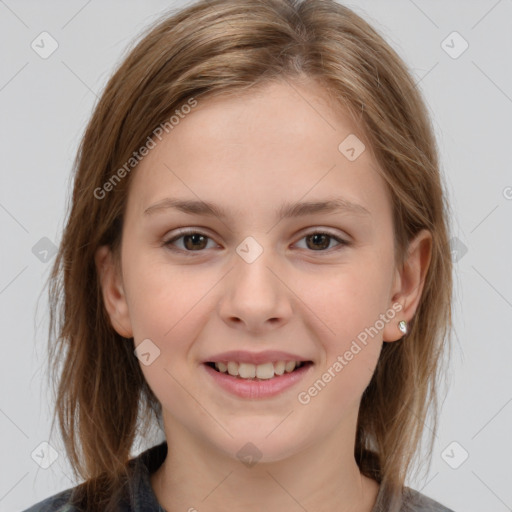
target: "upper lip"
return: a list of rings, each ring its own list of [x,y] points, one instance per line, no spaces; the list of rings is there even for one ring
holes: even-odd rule
[[[309,361],[311,360],[294,354],[281,351],[274,351],[252,352],[240,350],[233,351],[228,351],[214,355],[203,361],[204,363],[211,362],[218,362],[231,361],[243,363],[248,363],[256,365],[269,362],[286,361]]]

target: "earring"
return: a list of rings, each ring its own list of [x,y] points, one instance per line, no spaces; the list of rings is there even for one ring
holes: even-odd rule
[[[407,322],[404,320],[398,322],[398,327],[400,331],[401,331],[403,335],[407,334]]]

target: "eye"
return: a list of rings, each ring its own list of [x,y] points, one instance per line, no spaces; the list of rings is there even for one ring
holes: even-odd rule
[[[205,234],[197,231],[189,230],[187,231],[181,230],[179,235],[173,237],[165,242],[163,244],[173,250],[185,252],[199,252],[207,247],[208,240],[213,241]],[[173,247],[176,242],[182,239],[183,244],[182,248],[177,248]]]
[[[306,240],[306,248],[318,252],[327,252],[326,249],[330,249],[331,242],[334,241],[338,242],[337,246],[348,246],[349,242],[346,241],[337,236],[327,232],[321,231],[315,231],[304,236],[301,240]]]
[[[164,242],[165,246],[174,251],[181,252],[200,252],[208,248],[214,248],[207,245],[209,241],[216,245],[210,237],[202,232],[191,230],[179,230],[179,234]],[[335,235],[324,231],[315,231],[304,236],[300,240],[306,240],[306,249],[317,252],[327,252],[332,249],[331,242],[336,241],[338,247],[351,245],[350,243]],[[176,247],[179,240],[183,245],[180,247]]]

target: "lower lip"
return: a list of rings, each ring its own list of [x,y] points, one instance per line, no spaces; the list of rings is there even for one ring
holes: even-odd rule
[[[303,379],[313,365],[311,362],[289,373],[285,373],[280,376],[276,376],[271,379],[257,381],[247,380],[232,376],[226,373],[219,372],[206,364],[202,365],[220,387],[233,394],[242,398],[255,399],[260,399],[272,397],[290,388]]]

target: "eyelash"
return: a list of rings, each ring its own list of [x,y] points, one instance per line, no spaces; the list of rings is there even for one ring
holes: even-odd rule
[[[171,244],[182,238],[189,235],[199,235],[204,237],[209,240],[213,239],[205,233],[197,230],[189,229],[179,229],[179,234],[164,242],[163,245],[172,251],[192,256],[196,256],[192,253],[200,253],[205,251],[207,249],[202,249],[194,251],[183,249],[178,249]],[[333,239],[338,242],[338,246],[329,249],[309,250],[309,252],[320,253],[329,253],[351,245],[351,243],[327,231],[318,230],[310,232],[301,237],[300,241],[307,237],[318,234],[325,235],[331,239]]]

